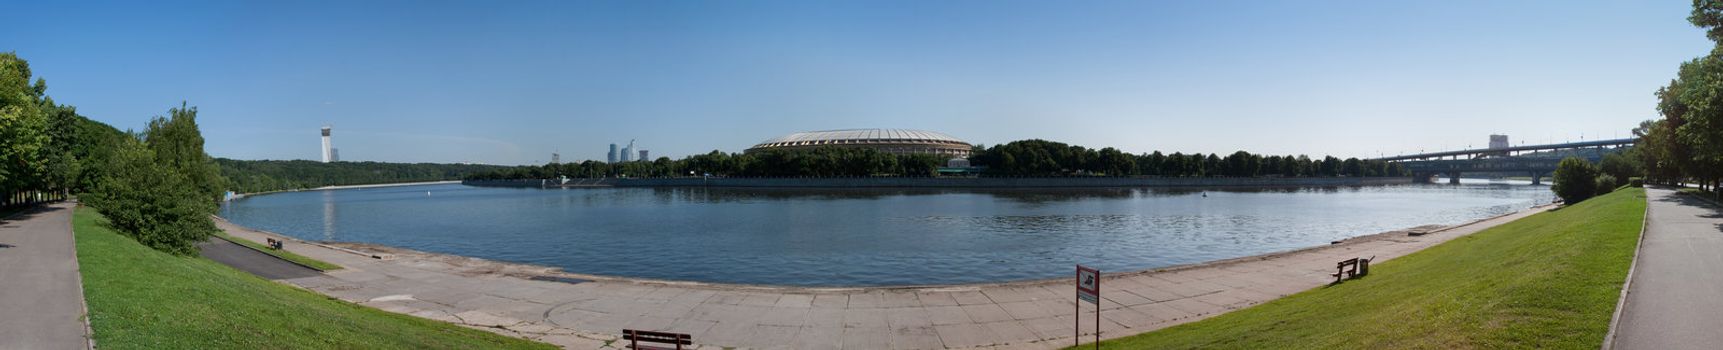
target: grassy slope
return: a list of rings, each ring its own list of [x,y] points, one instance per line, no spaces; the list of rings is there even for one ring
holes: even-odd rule
[[[1487,348],[1597,348],[1605,335],[1636,246],[1646,204],[1643,188],[1625,189],[1552,212],[1538,214],[1373,266],[1370,277],[1296,294],[1272,302],[1206,320],[1103,343],[1106,348],[1129,349],[1226,348],[1390,349],[1411,348],[1448,349]]]
[[[304,265],[323,271],[329,271],[341,269],[341,266],[303,256],[284,250],[271,249],[263,244],[246,239],[232,236],[222,232],[217,232],[216,234],[234,243],[243,245],[273,256]]]
[[[341,301],[265,280],[203,258],[177,257],[154,251],[108,229],[97,212],[80,207],[74,217],[78,256],[92,325],[98,346],[107,349],[206,349],[237,348],[306,349],[551,349],[551,346],[425,319],[390,313]]]

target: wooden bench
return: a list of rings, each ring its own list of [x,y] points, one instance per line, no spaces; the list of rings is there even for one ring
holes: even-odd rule
[[[1330,275],[1336,278],[1334,283],[1338,283],[1345,279],[1349,279],[1354,278],[1368,274],[1369,263],[1374,256],[1369,259],[1355,258],[1344,260],[1337,263],[1337,272]]]
[[[282,250],[284,241],[272,238],[266,238],[268,247],[277,250]]]
[[[679,350],[683,349],[685,345],[692,345],[690,334],[685,334],[662,332],[631,330],[625,329],[623,339],[628,340],[629,344],[628,348],[639,350]],[[665,347],[646,345],[638,345],[642,342],[664,344],[673,344],[673,347]]]

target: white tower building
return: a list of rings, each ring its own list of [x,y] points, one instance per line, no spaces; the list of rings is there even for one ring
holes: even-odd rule
[[[632,161],[633,154],[635,150],[634,140],[630,140],[629,144],[622,151],[620,155],[620,162],[628,162]]]
[[[321,138],[322,142],[321,155],[321,162],[328,163],[334,161],[334,157],[335,157],[331,142],[331,126],[326,125],[321,128]]]

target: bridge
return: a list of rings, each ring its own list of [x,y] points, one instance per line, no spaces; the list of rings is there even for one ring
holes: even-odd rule
[[[1571,156],[1598,163],[1605,154],[1617,152],[1621,147],[1631,145],[1637,140],[1632,138],[1588,141],[1538,145],[1505,146],[1506,140],[1504,136],[1499,142],[1492,142],[1492,147],[1487,148],[1434,152],[1378,158],[1373,159],[1400,163],[1413,174],[1415,182],[1427,182],[1434,176],[1439,174],[1449,178],[1449,183],[1456,185],[1461,174],[1482,172],[1497,173],[1520,172],[1530,175],[1533,184],[1541,184],[1541,179],[1554,171],[1561,160]]]

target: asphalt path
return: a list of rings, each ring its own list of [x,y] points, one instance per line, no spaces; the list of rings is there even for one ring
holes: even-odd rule
[[[61,203],[31,209],[10,218],[0,219],[0,349],[86,349],[90,347],[84,316],[83,295],[70,219],[73,204]]]
[[[1613,349],[1723,349],[1723,210],[1709,202],[1665,188],[1647,188],[1648,210],[1646,229],[1613,343]]]
[[[214,237],[199,245],[201,255],[206,258],[253,274],[268,279],[275,280],[307,277],[321,275],[319,271],[295,264],[281,259],[223,239]]]

